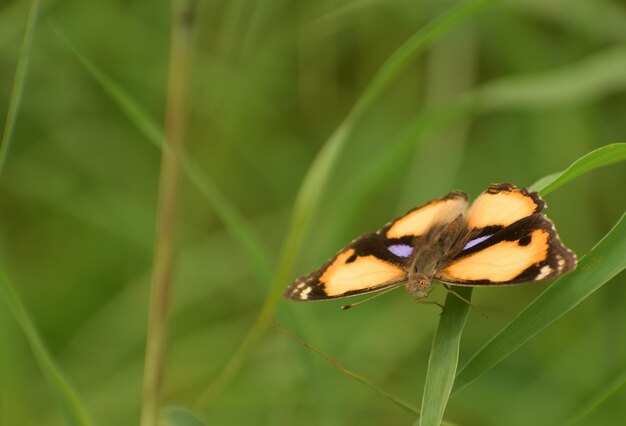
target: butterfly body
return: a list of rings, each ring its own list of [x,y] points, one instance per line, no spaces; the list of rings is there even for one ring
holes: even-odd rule
[[[283,294],[288,298],[299,301],[322,300],[344,297],[375,291],[405,283],[408,291],[419,297],[425,297],[433,287],[432,279],[454,285],[480,286],[485,285],[507,285],[554,278],[572,270],[576,265],[576,255],[562,244],[551,221],[541,212],[546,206],[538,194],[507,184],[493,184],[467,209],[467,197],[463,192],[454,191],[442,198],[431,201],[390,222],[375,233],[367,233],[351,242],[317,270],[294,281]]]

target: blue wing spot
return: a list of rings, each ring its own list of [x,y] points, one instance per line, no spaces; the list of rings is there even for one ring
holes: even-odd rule
[[[467,243],[466,244],[463,249],[464,250],[468,249],[486,240],[492,236],[493,235],[488,235],[480,237],[479,237],[475,239],[471,240]]]
[[[388,249],[391,252],[395,255],[399,257],[408,257],[412,254],[413,250],[413,247],[409,245],[405,244],[395,244],[389,246]]]

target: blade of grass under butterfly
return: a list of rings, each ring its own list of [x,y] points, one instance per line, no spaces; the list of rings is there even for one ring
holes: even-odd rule
[[[626,143],[615,143],[604,146],[593,151],[580,158],[573,163],[564,171],[549,175],[539,180],[530,187],[531,190],[540,191],[542,195],[546,195],[572,180],[596,168],[612,164],[626,160]]]
[[[421,415],[415,423],[416,426],[437,426],[441,424],[452,387],[457,367],[461,335],[468,315],[469,304],[450,292],[446,298],[445,305],[434,338],[430,354],[421,408]],[[472,292],[470,287],[455,289],[461,296],[470,301]]]
[[[186,155],[183,155],[183,171],[190,181],[208,201],[232,237],[236,239],[263,283],[270,283],[273,269],[269,250],[265,246],[251,225],[237,209],[219,189],[197,163]],[[128,118],[148,140],[162,150],[164,137],[161,128],[151,116],[123,89],[90,61],[80,52],[76,48],[55,24],[51,23],[52,28],[73,54],[105,91],[118,105]]]
[[[198,404],[205,406],[216,396],[238,371],[248,353],[266,329],[276,310],[281,290],[290,281],[292,268],[306,232],[328,182],[332,170],[352,131],[354,124],[374,101],[388,86],[406,65],[442,34],[450,30],[465,19],[495,0],[469,0],[461,3],[436,18],[419,30],[391,55],[375,75],[346,117],[329,137],[309,168],[296,198],[288,231],[280,253],[277,269],[269,292],[257,320],[248,333],[239,347],[216,378],[198,400]]]
[[[421,418],[415,420],[415,425],[439,425],[443,418],[453,384],[458,364],[461,337],[467,318],[472,292],[472,288],[463,288],[458,291],[448,293],[444,310],[440,318],[431,347],[422,397]],[[429,61],[429,89],[426,100],[427,108],[420,116],[422,123],[420,134],[424,132],[441,117],[433,106],[453,97],[456,93],[471,89],[474,75],[476,46],[475,31],[470,27],[457,32],[456,37],[438,45]],[[429,139],[434,139],[439,148],[457,153],[443,160],[442,154],[430,143],[414,152],[405,178],[406,182],[415,182],[422,181],[422,188],[418,185],[405,185],[404,197],[400,197],[400,206],[410,204],[411,194],[430,191],[424,184],[424,177],[435,174],[442,174],[425,158],[432,159],[436,162],[450,160],[437,191],[443,190],[454,181],[460,164],[467,133],[467,121],[455,123],[453,131],[442,132],[438,135],[429,135]],[[457,81],[449,69],[467,69],[467,75]],[[453,108],[448,109],[444,115],[457,113],[456,103]],[[463,53],[456,52],[461,45]]]
[[[40,0],[32,0],[27,20],[26,27],[20,50],[9,102],[5,124],[0,145],[0,174],[2,173],[10,148],[17,115],[21,101],[25,81],[27,73],[31,50],[37,18]]]
[[[499,363],[532,337],[579,304],[600,287],[626,268],[626,215],[622,215],[619,221],[589,253],[580,259],[577,269],[556,281],[540,295],[500,332],[469,360],[457,375],[453,391],[453,395]]]
[[[41,339],[34,324],[13,287],[0,270],[0,296],[6,303],[23,332],[35,358],[51,390],[59,405],[68,425],[77,426],[90,424],[86,412],[69,382],[57,366],[45,345]]]

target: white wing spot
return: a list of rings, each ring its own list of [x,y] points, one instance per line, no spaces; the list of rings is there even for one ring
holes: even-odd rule
[[[312,287],[309,287],[300,293],[300,298],[304,300],[308,299],[308,294],[312,291]]]
[[[541,268],[539,273],[535,278],[535,280],[540,280],[544,278],[549,275],[552,271],[552,268],[548,265],[546,265]]]

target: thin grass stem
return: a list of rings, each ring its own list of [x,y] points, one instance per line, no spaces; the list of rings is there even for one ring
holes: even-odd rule
[[[165,121],[165,141],[162,153],[154,253],[146,349],[144,371],[143,395],[140,426],[156,426],[158,419],[159,402],[166,344],[168,313],[175,251],[175,224],[178,196],[178,187],[186,123],[190,52],[191,15],[194,3],[190,0],[179,0],[172,3],[169,77]]]

